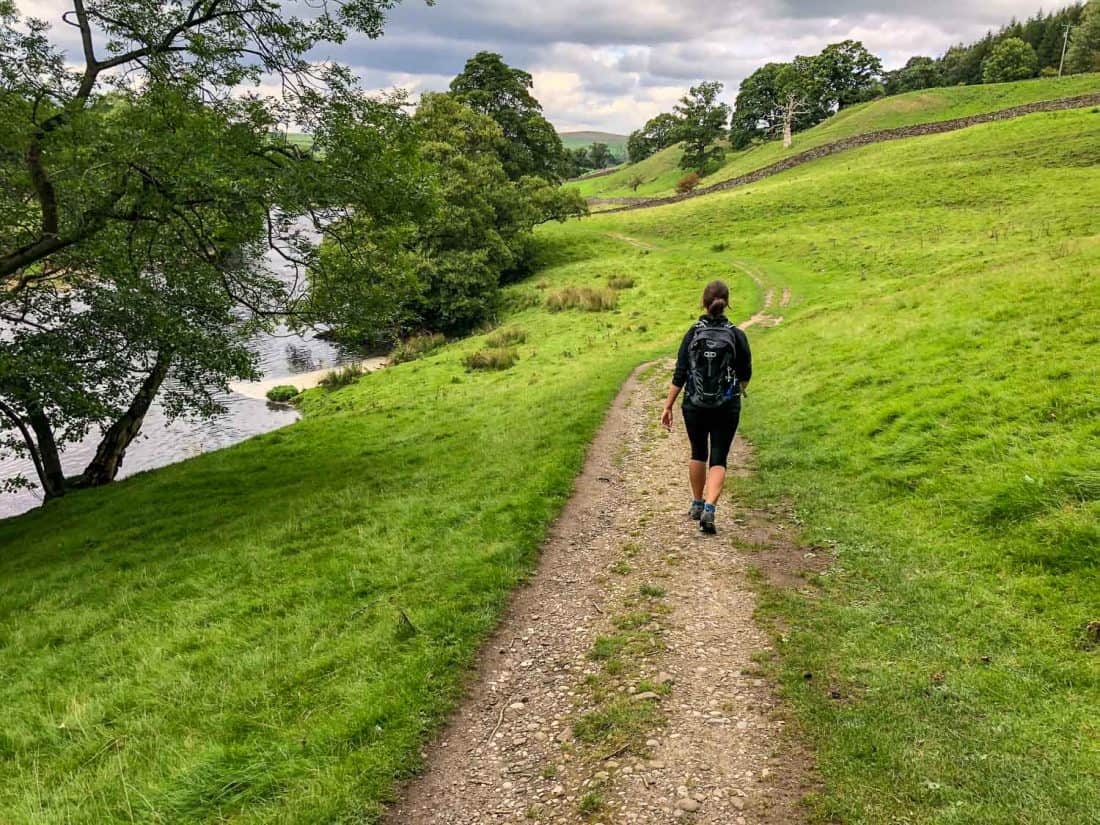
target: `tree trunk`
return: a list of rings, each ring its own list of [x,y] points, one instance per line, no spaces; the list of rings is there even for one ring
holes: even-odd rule
[[[792,133],[792,117],[789,113],[785,115],[783,125],[783,144],[784,148],[790,148],[793,142]]]
[[[33,463],[46,500],[62,496],[65,491],[65,482],[59,454],[46,416],[38,409],[27,417],[32,421],[32,426],[39,435],[38,442],[24,420],[10,405],[0,401],[0,410],[19,430]]]
[[[55,440],[50,423],[44,411],[35,404],[27,404],[27,418],[37,441],[37,453],[39,460],[35,463],[38,468],[45,502],[63,496],[66,490],[66,482],[60,458],[60,453]]]
[[[102,486],[114,480],[121,467],[126,450],[139,433],[145,417],[168,372],[172,355],[167,352],[160,352],[152,369],[145,379],[128,409],[106,432],[97,449],[96,455],[87,466],[82,474],[71,482],[71,486],[80,488]]]

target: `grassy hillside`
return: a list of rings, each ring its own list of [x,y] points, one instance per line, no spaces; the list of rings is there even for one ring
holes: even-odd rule
[[[628,137],[624,135],[595,131],[576,131],[572,132],[563,132],[559,133],[565,148],[586,148],[595,143],[606,143],[614,155],[619,158],[626,158],[626,145]]]
[[[935,121],[948,120],[1040,101],[1082,94],[1100,89],[1100,75],[1092,74],[1000,84],[952,87],[913,92],[851,107],[813,128],[797,135],[791,149],[783,149],[781,141],[773,141],[728,155],[722,168],[704,179],[704,185],[720,182],[769,165],[791,155],[828,143],[864,133]],[[676,181],[685,173],[678,167],[682,152],[679,146],[669,148],[638,164],[624,167],[615,174],[577,184],[586,197],[628,197],[636,195],[665,195],[674,193]],[[630,188],[629,183],[637,175],[645,182],[635,191]]]
[[[761,296],[740,266],[758,267],[770,283],[794,289],[783,326],[752,332],[758,371],[744,424],[759,453],[760,476],[742,483],[741,496],[793,501],[808,540],[836,548],[837,564],[806,594],[769,594],[763,614],[781,619],[779,673],[814,745],[829,787],[816,812],[854,823],[1088,823],[1100,806],[1100,662],[1083,629],[1100,611],[1096,547],[1100,540],[1100,363],[1096,362],[1100,253],[1093,199],[1100,186],[1100,114],[1079,111],[1034,116],[945,135],[860,149],[739,190],[656,210],[598,217],[540,233],[541,272],[512,291],[519,307],[565,285],[600,285],[616,274],[636,279],[613,313],[555,313],[531,305],[508,320],[528,332],[517,367],[498,373],[465,373],[460,359],[484,343],[479,337],[309,401],[305,422],[234,448],[79,495],[0,525],[0,761],[0,820],[13,823],[130,821],[367,822],[456,694],[461,669],[527,569],[609,400],[634,364],[674,349],[706,279],[722,274],[736,287],[733,314],[743,317]],[[623,235],[647,240],[652,252],[625,243]]]

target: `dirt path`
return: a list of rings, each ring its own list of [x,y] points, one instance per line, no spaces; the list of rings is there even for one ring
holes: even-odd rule
[[[783,316],[775,316],[770,312],[775,304],[775,290],[767,286],[760,271],[745,262],[735,261],[734,265],[748,275],[764,292],[762,308],[748,319],[739,325],[743,330],[755,326],[773,327],[783,322]],[[784,287],[780,301],[779,306],[786,307],[790,305],[792,294],[789,287]]]
[[[669,437],[656,424],[670,364],[636,372],[622,389],[592,447],[575,492],[553,528],[532,581],[516,593],[501,627],[486,645],[468,698],[427,754],[424,774],[407,785],[386,821],[394,825],[471,825],[502,822],[602,823],[659,823],[677,820],[734,825],[796,823],[801,819],[798,802],[813,782],[810,762],[787,737],[771,686],[758,670],[758,656],[767,655],[769,641],[753,621],[755,600],[745,577],[754,553],[774,559],[801,558],[802,552],[785,538],[785,525],[773,514],[748,510],[729,500],[719,506],[719,536],[703,538],[686,516],[685,437],[680,423]],[[739,439],[731,459],[731,473],[749,473],[751,453]]]
[[[624,234],[609,232],[607,236],[623,242],[642,250],[652,251],[658,249],[655,245]]]

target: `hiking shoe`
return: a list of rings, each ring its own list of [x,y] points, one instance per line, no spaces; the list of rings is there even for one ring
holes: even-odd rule
[[[704,506],[703,503],[697,503],[693,501],[690,507],[689,514],[689,518],[696,521],[700,520],[704,510]]]
[[[715,512],[711,510],[709,511],[704,511],[701,516],[699,528],[702,533],[712,535],[716,533],[715,520]]]

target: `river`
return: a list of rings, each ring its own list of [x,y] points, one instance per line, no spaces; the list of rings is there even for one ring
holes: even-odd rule
[[[235,392],[216,395],[226,409],[224,414],[207,421],[178,420],[168,423],[162,408],[156,404],[150,409],[139,436],[127,451],[119,477],[162,466],[237,443],[251,436],[280,428],[296,421],[299,415],[291,408],[248,397]],[[311,334],[291,333],[286,327],[280,327],[272,333],[259,335],[253,342],[259,357],[260,367],[265,379],[283,378],[359,360],[360,354],[342,349]],[[21,513],[41,504],[41,494],[37,489],[12,493],[0,493],[0,519]],[[68,445],[63,452],[63,464],[68,474],[80,472],[94,453],[99,438],[89,438],[82,442]],[[0,480],[22,475],[34,479],[34,468],[30,460],[0,452]],[[282,271],[282,260],[270,255],[268,262],[273,271]]]

